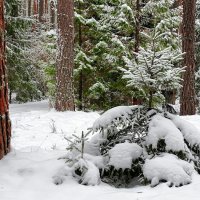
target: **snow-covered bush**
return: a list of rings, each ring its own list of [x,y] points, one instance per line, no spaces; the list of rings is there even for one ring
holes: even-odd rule
[[[190,124],[179,117],[169,113],[154,109],[150,110],[142,106],[120,106],[111,109],[102,114],[94,123],[92,127],[86,135],[82,134],[81,138],[75,136],[75,140],[68,140],[70,144],[68,149],[70,150],[65,158],[72,171],[72,175],[82,184],[87,185],[95,185],[100,183],[100,180],[116,187],[126,187],[132,182],[149,183],[150,181],[152,186],[156,186],[160,182],[168,182],[169,186],[173,185],[178,186],[189,184],[192,180],[191,176],[194,170],[200,172],[199,152],[200,138],[200,132]],[[88,137],[92,130],[94,134]]]
[[[151,181],[151,186],[155,186],[160,183],[158,182],[161,181],[167,181],[169,182],[169,186],[176,185],[174,186],[179,186],[191,183],[191,177],[192,173],[194,170],[193,166],[189,163],[185,161],[179,159],[175,156],[171,154],[163,154],[163,155],[156,157],[152,159],[151,160],[147,159],[143,167],[143,173],[146,178],[150,181]]]

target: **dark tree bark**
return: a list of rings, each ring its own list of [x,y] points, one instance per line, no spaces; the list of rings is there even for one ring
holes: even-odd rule
[[[78,98],[79,100],[79,106],[78,104],[79,110],[82,110],[83,108],[83,70],[81,69],[79,76],[79,92],[78,90],[79,94]],[[78,37],[79,42],[79,46],[81,49],[83,41],[82,36],[82,29],[81,22],[79,22],[78,27],[78,35],[79,39]],[[81,12],[81,8],[80,1],[78,6],[79,8],[79,12]]]
[[[186,66],[186,70],[183,75],[183,87],[181,91],[180,104],[181,102],[180,114],[183,115],[192,115],[196,113],[195,102],[195,18],[196,4],[196,0],[183,0],[183,12],[182,33],[182,51],[185,52],[183,63],[183,66]]]
[[[54,1],[51,1],[50,6],[50,24],[51,28],[55,28],[55,6]]]
[[[65,0],[58,0],[57,8],[58,18],[58,49],[57,64],[56,83],[57,81],[56,88],[56,97],[55,108],[57,111],[74,110],[74,100],[73,81],[73,77],[74,55],[74,4],[73,0],[67,0],[67,4]]]
[[[38,0],[34,0],[33,10],[34,12],[35,17],[37,18],[38,12]]]
[[[31,16],[32,12],[32,0],[28,0],[28,16]]]
[[[4,35],[5,31],[4,12],[4,0],[0,0],[0,159],[10,151],[10,147],[11,129],[11,125],[9,117],[9,112],[8,93],[8,89],[7,78],[5,62],[5,37]]]
[[[136,0],[136,11],[135,22],[136,20],[135,29],[135,52],[138,52],[139,51],[140,41],[140,0]]]
[[[44,22],[44,0],[39,0],[39,22],[42,22],[40,23]]]
[[[50,1],[46,0],[45,1],[45,14],[48,14],[48,2]]]

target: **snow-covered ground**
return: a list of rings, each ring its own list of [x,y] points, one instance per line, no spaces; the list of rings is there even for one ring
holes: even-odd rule
[[[58,160],[58,158],[66,154],[66,148],[68,144],[64,137],[69,137],[73,134],[80,135],[82,131],[86,132],[88,127],[92,127],[93,122],[100,116],[97,113],[71,112],[58,113],[48,109],[48,104],[46,100],[41,102],[24,104],[18,105],[11,105],[12,132],[12,152],[0,161],[0,200],[67,200],[65,199],[74,200],[120,200],[124,199],[129,200],[189,200],[199,200],[200,196],[200,175],[193,174],[193,181],[191,184],[177,188],[175,187],[169,188],[166,183],[159,184],[156,188],[152,188],[149,186],[139,186],[127,189],[117,189],[103,183],[98,186],[86,186],[80,185],[70,177],[66,177],[63,184],[57,186],[53,182],[53,177],[61,168],[65,167],[64,160]],[[188,116],[184,118],[200,129],[200,116]]]

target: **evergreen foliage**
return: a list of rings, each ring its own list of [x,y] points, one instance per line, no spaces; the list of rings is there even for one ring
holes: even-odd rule
[[[90,167],[86,168],[84,172],[80,168],[83,165],[79,165],[79,170],[75,167],[80,161],[85,163],[92,162],[98,170],[102,181],[110,184],[116,187],[130,187],[130,185],[139,184],[147,184],[150,180],[152,186],[156,186],[161,181],[170,181],[168,186],[181,186],[191,182],[191,176],[193,168],[192,163],[195,169],[199,172],[199,145],[200,139],[198,130],[193,127],[192,125],[175,115],[155,109],[149,110],[145,107],[132,106],[132,107],[120,106],[107,111],[96,120],[93,125],[93,130],[96,134],[91,139],[86,141],[86,137],[82,135],[82,139],[77,137],[74,141],[70,141],[70,151],[65,158],[74,173],[78,173],[80,180]],[[182,175],[178,178],[175,179],[166,173],[172,173],[176,177],[177,169],[182,165],[185,171],[181,171]],[[153,173],[158,175],[153,175],[147,170],[154,166],[154,162],[156,165]],[[162,159],[165,163],[165,172],[162,172]],[[84,182],[84,184],[91,184],[91,182]],[[92,174],[90,175],[96,177],[96,175]],[[156,161],[161,160],[161,162]]]
[[[12,99],[12,94],[16,92],[16,101],[23,102],[37,100],[41,99],[44,95],[42,89],[43,91],[43,81],[41,77],[41,73],[39,69],[35,66],[35,64],[31,58],[32,57],[30,48],[33,48],[33,42],[35,37],[31,29],[33,22],[32,18],[27,18],[22,16],[20,8],[20,1],[16,0],[8,0],[5,5],[6,9],[5,17],[6,21],[6,37],[7,43],[6,41],[7,61],[8,75],[10,98],[10,102]]]

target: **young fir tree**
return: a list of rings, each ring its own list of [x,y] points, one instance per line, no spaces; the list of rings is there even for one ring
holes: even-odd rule
[[[140,91],[143,95],[145,99],[148,103],[148,108],[152,108],[156,105],[154,103],[163,102],[164,98],[162,92],[166,90],[177,89],[181,87],[181,74],[184,70],[174,65],[182,59],[182,54],[177,54],[177,51],[173,51],[171,47],[161,48],[160,45],[160,38],[164,36],[156,28],[155,31],[149,35],[145,35],[149,41],[148,45],[144,48],[140,47],[139,52],[135,53],[137,58],[137,61],[125,59],[128,69],[123,69],[124,73],[123,79],[124,78],[128,79],[128,86],[131,86]]]
[[[135,54],[137,58],[134,62],[134,55],[124,58],[126,62],[129,69],[125,71],[126,75],[123,77],[128,78],[129,76],[129,85],[132,85],[136,90],[139,97],[144,99],[148,101],[148,106],[151,107],[153,106],[152,102],[162,102],[166,97],[166,93],[175,89],[176,90],[180,88],[179,83],[177,86],[177,80],[180,84],[180,73],[183,71],[177,67],[176,59],[180,60],[181,56],[180,43],[180,38],[178,34],[178,30],[181,19],[179,15],[180,9],[172,7],[173,3],[172,1],[161,1],[152,0],[145,4],[145,5],[141,10],[141,15],[143,19],[142,24],[142,31],[140,35],[141,39],[141,45],[139,53]],[[173,83],[166,83],[171,81],[167,80],[173,73],[177,74],[173,80],[176,84],[172,87]],[[159,71],[159,66],[156,67],[157,64],[161,66]],[[138,82],[133,79],[137,77]],[[165,86],[161,84],[168,84]],[[164,75],[162,80],[161,76]],[[158,59],[159,56],[162,59]],[[168,73],[168,76],[165,75]]]

